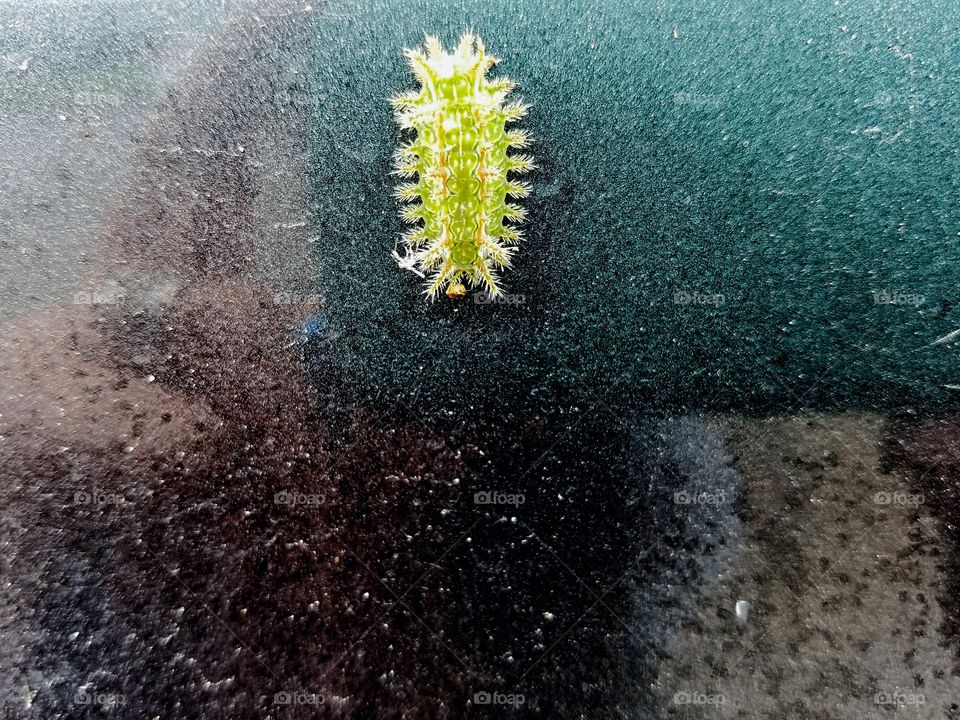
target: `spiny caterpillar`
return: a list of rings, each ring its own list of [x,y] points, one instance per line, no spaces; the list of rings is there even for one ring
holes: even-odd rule
[[[529,108],[520,102],[503,103],[516,84],[505,78],[489,80],[484,75],[498,60],[486,53],[482,41],[470,32],[463,35],[453,55],[445,52],[438,38],[427,36],[424,49],[405,50],[405,55],[421,89],[399,93],[390,100],[401,130],[414,130],[417,138],[397,150],[395,174],[418,181],[399,184],[394,195],[403,202],[415,203],[404,207],[400,217],[416,226],[402,237],[408,252],[402,257],[394,250],[393,255],[401,267],[428,279],[425,292],[433,301],[443,288],[452,300],[466,295],[465,282],[471,287],[483,286],[490,298],[501,295],[497,271],[509,267],[522,232],[503,221],[522,222],[526,215],[523,209],[505,199],[526,197],[530,191],[530,184],[507,178],[507,172],[522,173],[534,168],[530,155],[507,156],[508,148],[526,148],[531,140],[523,130],[506,130],[505,124],[522,118]]]

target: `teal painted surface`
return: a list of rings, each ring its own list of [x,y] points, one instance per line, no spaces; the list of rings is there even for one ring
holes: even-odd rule
[[[748,409],[763,406],[899,407],[955,405],[960,393],[942,387],[960,383],[960,341],[929,345],[960,326],[956,277],[960,261],[960,50],[957,6],[949,2],[897,7],[844,3],[803,4],[603,2],[350,3],[321,7],[309,81],[313,96],[312,174],[318,231],[316,266],[327,297],[338,363],[371,394],[436,406],[591,398],[611,387],[643,390],[661,405]],[[466,27],[477,31],[503,63],[492,73],[510,75],[532,110],[523,125],[536,139],[527,235],[505,289],[511,304],[424,302],[419,286],[389,256],[403,229],[392,194],[391,159],[398,137],[387,99],[409,84],[401,50],[419,44],[427,31],[453,43]],[[894,294],[895,304],[876,302],[884,291]]]

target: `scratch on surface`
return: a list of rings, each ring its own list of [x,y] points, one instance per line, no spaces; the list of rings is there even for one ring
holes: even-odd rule
[[[896,141],[903,133],[903,128],[900,128],[895,134],[889,137],[880,140],[880,144],[890,144]]]
[[[945,344],[958,337],[960,337],[960,329],[958,329],[934,341],[930,346],[939,345]]]

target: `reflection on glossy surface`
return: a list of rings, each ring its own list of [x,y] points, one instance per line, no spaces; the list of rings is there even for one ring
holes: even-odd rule
[[[345,220],[323,210],[337,196],[317,197],[309,157],[309,109],[325,97],[305,76],[318,11],[350,25],[349,7],[207,5],[86,9],[3,7],[8,87],[0,113],[0,161],[7,170],[0,215],[4,252],[3,331],[0,337],[0,703],[5,717],[251,717],[450,718],[873,717],[898,703],[923,718],[958,712],[956,566],[960,437],[955,416],[916,408],[899,416],[812,407],[806,391],[830,376],[802,378],[798,396],[764,414],[706,413],[655,405],[656,389],[622,379],[589,397],[510,395],[503,386],[441,406],[349,372],[369,361],[351,326],[321,280],[333,271],[373,308],[377,301],[348,267],[328,267]],[[388,341],[409,332],[385,311],[364,317]],[[718,98],[684,90],[675,105],[708,112]],[[560,179],[537,190],[542,198],[567,198],[572,189]],[[719,309],[715,293],[689,294],[685,307]],[[589,361],[566,369],[575,378]]]

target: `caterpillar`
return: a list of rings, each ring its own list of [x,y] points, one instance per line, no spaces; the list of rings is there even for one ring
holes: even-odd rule
[[[523,238],[521,230],[512,224],[525,220],[525,209],[506,200],[526,197],[531,190],[529,183],[507,177],[509,173],[520,174],[535,168],[529,154],[507,155],[508,148],[526,149],[532,140],[526,132],[505,126],[525,116],[529,107],[518,101],[505,102],[516,83],[507,78],[487,79],[486,74],[498,60],[486,53],[482,39],[467,31],[452,54],[447,54],[438,38],[427,35],[423,49],[404,50],[411,70],[421,86],[419,90],[398,93],[390,99],[401,131],[414,131],[416,136],[396,150],[394,174],[416,182],[403,182],[396,188],[395,197],[405,204],[400,217],[414,226],[403,235],[404,257],[394,250],[393,257],[402,268],[412,271],[426,280],[425,294],[434,301],[444,288],[449,299],[463,298],[468,288],[483,287],[490,298],[502,295],[498,271],[509,268],[516,248]]]

